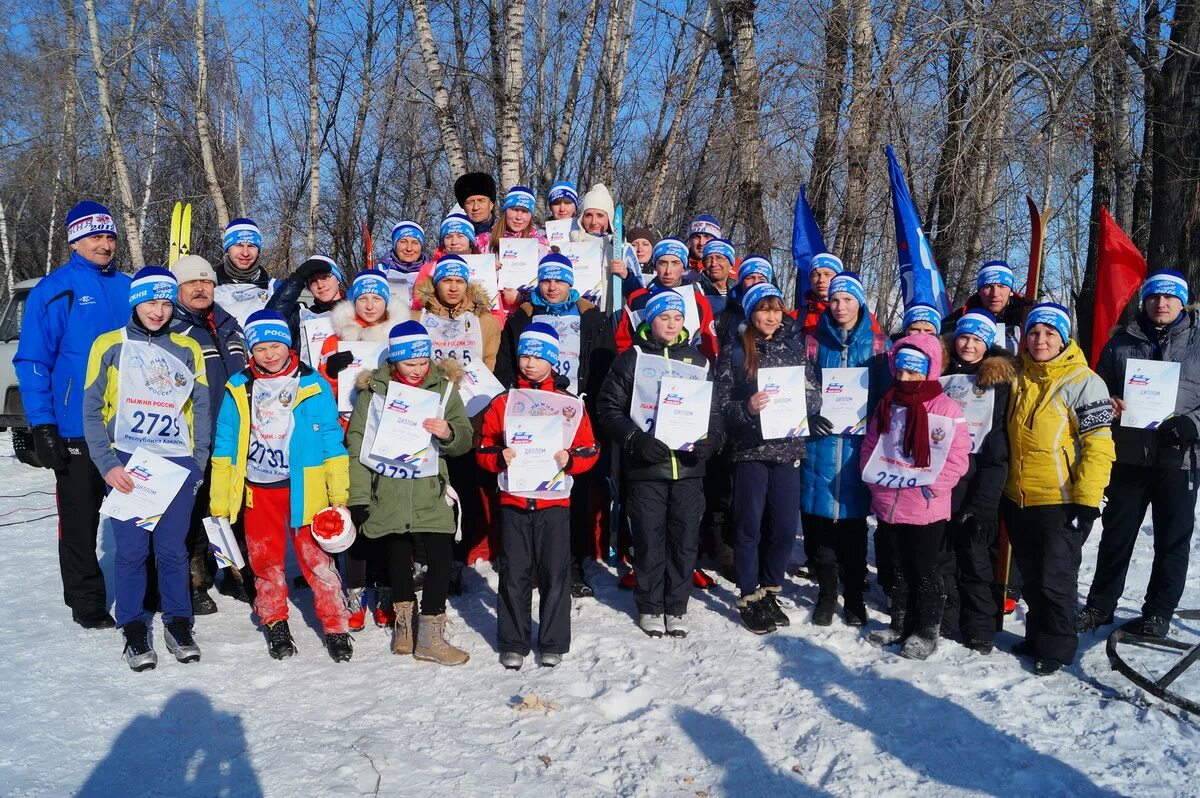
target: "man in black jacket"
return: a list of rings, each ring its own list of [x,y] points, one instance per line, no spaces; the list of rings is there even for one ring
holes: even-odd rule
[[[226,380],[246,367],[246,350],[241,328],[236,319],[214,302],[214,291],[218,278],[215,269],[202,257],[189,255],[180,259],[171,269],[180,285],[172,322],[172,330],[196,340],[204,357],[210,395],[209,405],[213,416],[210,428],[215,439],[216,418],[223,399]],[[212,614],[218,608],[206,591],[213,583],[207,537],[202,521],[208,514],[211,469],[206,469],[205,477],[198,490],[187,540],[193,611],[197,614]],[[223,591],[240,598],[248,598],[248,593],[253,587],[253,578],[248,566],[242,573],[232,578],[232,584],[222,584]],[[244,554],[244,539],[239,540]]]
[[[969,297],[965,305],[944,319],[941,332],[945,335],[952,335],[959,320],[968,311],[980,309],[988,311],[995,319],[997,324],[1004,326],[1004,336],[997,336],[996,343],[1008,350],[1010,354],[1017,354],[1025,318],[1035,303],[1034,298],[1025,298],[1015,293],[1015,277],[1013,271],[1005,261],[995,260],[986,262],[980,268],[976,283],[976,292]]]
[[[1086,603],[1077,620],[1078,631],[1087,631],[1111,623],[1124,588],[1129,562],[1148,506],[1152,511],[1154,557],[1141,615],[1124,626],[1137,634],[1152,637],[1165,636],[1185,585],[1194,521],[1200,457],[1200,311],[1184,311],[1188,300],[1187,280],[1179,273],[1167,270],[1150,275],[1141,287],[1142,309],[1137,318],[1115,333],[1103,350],[1095,371],[1106,381],[1117,415],[1136,408],[1127,405],[1126,388],[1127,365],[1132,359],[1180,363],[1180,373],[1173,414],[1155,427],[1125,426],[1119,421],[1112,427],[1116,456],[1106,496],[1096,570]]]

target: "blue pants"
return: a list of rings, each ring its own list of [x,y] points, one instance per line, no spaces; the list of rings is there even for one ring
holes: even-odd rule
[[[748,461],[734,463],[733,480],[733,510],[735,522],[734,561],[739,592],[744,596],[754,593],[760,587],[781,587],[798,532],[801,480],[801,468],[792,462],[780,463]]]
[[[162,603],[164,623],[179,617],[192,619],[188,552],[186,544],[197,487],[203,476],[192,457],[168,458],[171,462],[189,469],[188,478],[155,527],[152,535],[132,522],[111,519],[116,545],[115,571],[116,619],[118,626],[144,619],[143,601],[146,589],[146,565],[152,539],[157,569],[159,591]],[[118,452],[121,462],[128,463],[129,455]]]

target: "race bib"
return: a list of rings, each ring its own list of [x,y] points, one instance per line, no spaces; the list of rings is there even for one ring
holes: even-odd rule
[[[636,358],[635,373],[630,411],[630,417],[644,431],[654,434],[654,421],[658,405],[661,383],[663,376],[672,376],[695,380],[704,380],[707,375],[707,364],[699,366],[644,353],[635,347]]]
[[[934,483],[945,466],[956,429],[961,420],[932,414],[928,415],[930,438],[930,466],[923,468],[917,467],[910,457],[903,455],[903,434],[906,422],[907,410],[901,407],[893,407],[889,432],[880,436],[863,471],[864,482],[888,488],[905,488],[927,486]]]
[[[991,429],[995,400],[995,391],[978,387],[977,376],[961,374],[940,377],[944,393],[959,404],[963,411],[972,442],[972,453],[976,453],[985,438]]]
[[[457,360],[463,367],[483,360],[483,343],[480,319],[472,314],[465,314],[456,319],[449,319],[422,311],[422,323],[426,328],[432,340],[432,355],[435,360],[447,358]]]
[[[191,436],[183,408],[191,396],[195,378],[189,367],[167,350],[149,343],[134,342],[123,336],[118,369],[118,406],[114,424],[114,446],[117,450],[131,454],[140,447],[145,452],[165,457],[190,456],[192,451]]]
[[[559,364],[555,371],[568,379],[570,392],[579,394],[578,374],[580,363],[581,335],[581,317],[577,315],[557,316],[539,315],[533,317],[532,321],[545,323],[553,327],[559,336]]]
[[[247,460],[247,480],[262,484],[270,484],[287,480],[290,473],[288,459],[294,426],[293,410],[298,393],[299,377],[287,378],[256,379],[252,384],[251,436]]]

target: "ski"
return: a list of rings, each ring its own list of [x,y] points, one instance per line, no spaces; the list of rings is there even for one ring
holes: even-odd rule
[[[190,254],[190,235],[192,208],[191,204],[177,201],[173,208],[171,219],[169,237],[168,266],[173,266],[182,257]]]
[[[365,256],[365,267],[369,270],[374,267],[373,240],[365,219],[361,223],[364,240]]]
[[[186,256],[190,254],[191,222],[192,216],[192,207],[191,203],[185,203],[183,207],[179,239],[179,252],[178,257]]]
[[[624,259],[623,216],[623,205],[616,205],[612,225],[613,233],[611,241],[611,260]],[[611,318],[615,320],[623,304],[623,296],[622,281],[619,275],[610,274],[607,310]]]

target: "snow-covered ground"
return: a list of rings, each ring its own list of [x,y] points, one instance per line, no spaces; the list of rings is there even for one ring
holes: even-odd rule
[[[1102,634],[1083,637],[1079,663],[1042,680],[1004,650],[984,658],[946,641],[930,661],[918,664],[874,648],[838,620],[826,630],[808,624],[816,586],[797,580],[784,591],[793,626],[760,639],[737,627],[730,584],[695,595],[689,638],[652,640],[633,627],[631,594],[617,589],[612,571],[593,570],[598,597],[573,606],[573,649],[557,669],[502,670],[495,660],[495,574],[486,566],[468,574],[468,592],[452,602],[452,639],[472,654],[469,664],[453,670],[390,655],[386,633],[372,626],[357,636],[354,661],[338,666],[323,651],[307,591],[296,591],[293,627],[301,653],[285,662],[271,660],[245,606],[218,595],[219,614],[197,619],[203,661],[182,666],[161,649],[158,669],[136,675],[121,662],[120,632],[80,630],[61,603],[53,518],[0,529],[0,795],[371,795],[474,796],[533,790],[535,795],[758,796],[812,795],[1195,795],[1200,721],[1146,697],[1108,667]],[[3,456],[0,461],[0,523],[43,515],[53,503],[51,475]],[[1135,615],[1149,571],[1150,540],[1140,539],[1120,617]],[[1200,606],[1200,574],[1193,570],[1182,606]],[[1022,631],[1019,611],[999,641],[1006,650]],[[1090,581],[1098,534],[1085,549],[1083,587]],[[882,621],[882,593],[872,588],[872,629]],[[523,711],[513,705],[536,697],[553,708]],[[111,574],[112,540],[102,540],[103,566]],[[1196,636],[1200,629],[1176,621],[1177,636]],[[1,435],[0,452],[12,452],[7,435]]]

